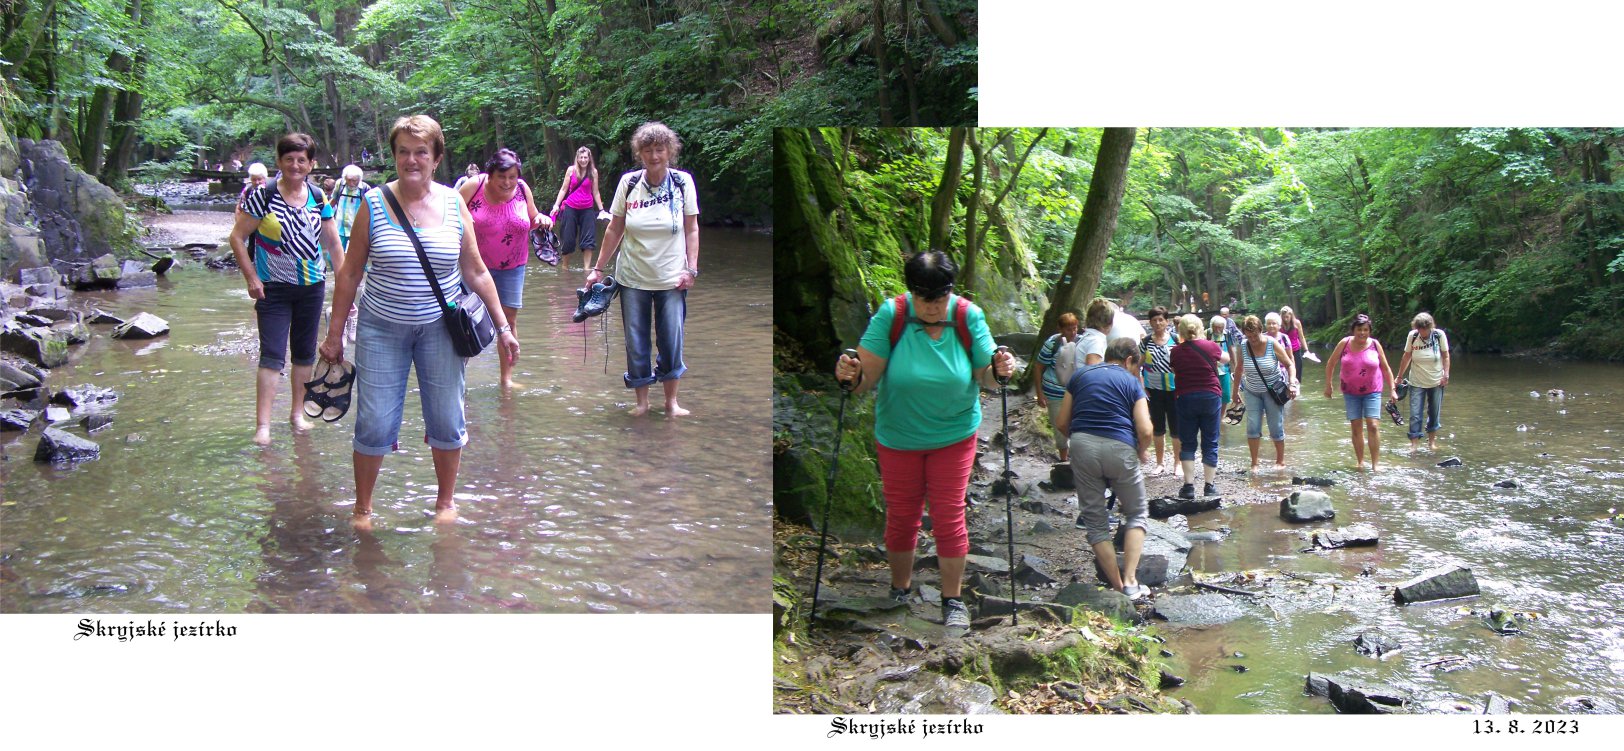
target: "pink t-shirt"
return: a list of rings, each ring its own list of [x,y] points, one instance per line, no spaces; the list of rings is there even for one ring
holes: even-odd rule
[[[1340,385],[1342,394],[1352,396],[1363,396],[1384,391],[1384,380],[1381,367],[1380,354],[1376,348],[1376,340],[1367,339],[1367,346],[1360,350],[1353,350],[1352,345],[1353,338],[1349,337],[1346,341],[1340,361]]]
[[[590,173],[585,176],[574,175],[569,178],[568,186],[571,186],[564,201],[564,206],[575,209],[587,209],[595,206],[592,193]]]
[[[481,174],[479,185],[468,204],[481,256],[488,268],[503,270],[525,266],[529,244],[529,222],[526,198],[529,188],[521,178],[511,198],[503,204],[495,205],[487,198],[488,179]]]

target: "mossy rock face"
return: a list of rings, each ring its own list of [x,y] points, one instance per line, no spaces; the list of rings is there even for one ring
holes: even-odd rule
[[[6,127],[5,118],[0,118],[0,177],[11,178],[20,167],[20,160],[16,144]]]
[[[138,254],[137,227],[130,219],[122,201],[112,189],[74,167],[61,144],[54,141],[21,139],[18,143],[18,152],[22,159],[22,177],[28,188],[35,215],[39,217],[40,235],[48,258],[76,261],[111,254],[120,257],[132,257]]]
[[[828,474],[834,450],[835,422],[839,413],[840,391],[831,376],[781,374],[774,378],[774,503],[778,516],[819,528],[830,496],[827,491]],[[862,396],[848,398],[832,504],[828,512],[832,530],[879,532],[883,526],[883,507],[873,439],[873,399]]]

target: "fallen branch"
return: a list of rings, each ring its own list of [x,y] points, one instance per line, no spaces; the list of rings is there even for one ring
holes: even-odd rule
[[[1211,590],[1223,593],[1253,597],[1259,596],[1260,593],[1235,588],[1225,587],[1220,585],[1197,581],[1195,584],[1198,588]]]
[[[1424,664],[1422,668],[1429,668],[1441,665],[1463,661],[1468,658],[1464,656],[1453,656],[1451,657],[1447,657],[1440,660]]]

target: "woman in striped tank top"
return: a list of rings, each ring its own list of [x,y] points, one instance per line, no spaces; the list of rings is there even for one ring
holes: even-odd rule
[[[1241,347],[1241,380],[1233,401],[1238,404],[1244,400],[1246,411],[1246,431],[1251,460],[1251,470],[1258,470],[1263,416],[1267,417],[1270,436],[1275,446],[1275,467],[1284,467],[1285,446],[1284,442],[1283,415],[1284,406],[1279,404],[1267,393],[1269,386],[1284,383],[1289,387],[1295,383],[1295,367],[1290,351],[1282,340],[1263,333],[1263,324],[1255,315],[1248,315],[1240,325],[1244,338]]]
[[[462,447],[467,441],[463,400],[466,359],[456,355],[439,304],[419,256],[403,225],[410,221],[442,291],[451,298],[464,283],[481,297],[498,332],[498,355],[511,364],[519,353],[519,343],[505,317],[493,280],[481,258],[468,209],[456,191],[434,183],[433,174],[445,152],[441,127],[431,118],[419,115],[397,119],[389,138],[400,178],[384,186],[393,192],[407,216],[398,216],[377,188],[367,192],[352,232],[350,263],[344,264],[337,279],[329,332],[319,351],[324,359],[335,363],[343,360],[343,329],[363,273],[368,279],[360,299],[355,366],[356,417],[353,456],[356,491],[353,524],[360,529],[370,529],[373,490],[384,456],[397,449],[409,371],[416,365],[427,442],[431,448],[438,484],[437,521],[455,521],[454,491]]]

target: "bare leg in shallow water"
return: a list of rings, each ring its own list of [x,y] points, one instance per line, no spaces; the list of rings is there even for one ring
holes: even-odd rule
[[[352,456],[356,486],[356,500],[352,517],[352,525],[359,530],[370,530],[372,526],[372,497],[376,482],[384,457],[368,455],[353,451]]]
[[[1356,463],[1361,471],[1364,469],[1365,427],[1365,421],[1362,417],[1350,421],[1352,444],[1356,459]]]
[[[1366,433],[1371,462],[1371,467],[1372,471],[1376,470],[1379,456],[1380,443],[1379,434],[1379,426],[1380,420],[1376,418],[1366,418]]]
[[[455,489],[456,479],[459,470],[461,449],[448,450],[432,449],[433,459],[437,481],[436,522],[441,523],[454,522],[457,518],[457,512],[453,494]]]
[[[636,400],[636,404],[630,413],[633,416],[641,416],[647,413],[650,409],[649,398],[649,386],[641,386],[635,388]]]
[[[674,379],[663,382],[663,387],[665,399],[666,413],[668,418],[684,416],[691,414],[689,410],[683,408],[678,405],[677,400],[678,385],[680,379]]]
[[[512,371],[516,363],[510,363],[499,351],[498,356],[501,388],[505,390],[516,388],[524,388],[523,384],[512,382]],[[503,306],[502,307],[509,325],[513,327],[517,337],[516,324],[516,317],[519,309]]]

